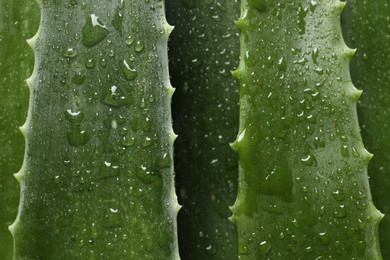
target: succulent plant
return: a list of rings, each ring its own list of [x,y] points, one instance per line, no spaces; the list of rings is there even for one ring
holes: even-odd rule
[[[376,237],[376,227],[382,216],[372,203],[367,174],[367,165],[371,156],[364,147],[361,139],[356,112],[356,103],[361,93],[352,85],[349,72],[349,62],[354,52],[345,45],[340,24],[340,15],[345,4],[337,0],[325,1],[298,0],[293,2],[242,0],[242,16],[237,23],[241,31],[241,59],[239,69],[234,73],[240,82],[240,131],[233,147],[238,151],[240,164],[238,197],[233,209],[234,214],[232,219],[237,225],[239,259],[376,259],[381,257]]]
[[[15,259],[51,259],[55,256],[60,259],[125,259],[178,259],[176,231],[176,215],[178,208],[173,183],[172,147],[175,136],[172,130],[170,106],[173,89],[169,84],[167,49],[168,36],[172,28],[166,23],[164,2],[158,1],[66,1],[42,0],[40,4],[42,17],[39,31],[29,42],[35,53],[35,71],[28,81],[30,88],[30,107],[27,120],[21,129],[26,138],[27,148],[23,166],[16,176],[21,184],[21,200],[18,218],[10,228],[15,240]]]
[[[238,161],[236,155],[229,145],[234,139],[238,129],[238,84],[230,73],[238,66],[239,56],[239,41],[238,30],[233,21],[239,18],[240,6],[238,1],[224,1],[212,0],[184,1],[170,0],[167,3],[167,20],[175,27],[169,40],[171,82],[176,91],[173,100],[174,127],[178,137],[175,143],[175,169],[178,197],[182,208],[179,212],[178,219],[179,245],[182,259],[237,259],[237,242],[235,225],[229,221],[230,212],[228,207],[233,204],[237,194],[237,175]]]
[[[374,2],[350,0],[340,20],[345,3],[338,1],[296,0],[292,1],[272,0],[176,0],[111,0],[39,0],[37,4],[30,0],[0,1],[0,258],[6,259],[254,259],[381,259],[377,227],[383,214],[376,209],[372,200],[367,168],[370,174],[374,202],[382,212],[388,213],[387,190],[389,179],[386,175],[389,162],[387,138],[388,97],[386,87],[388,75],[388,5],[382,0]],[[388,257],[389,220],[385,217],[379,232],[384,258]],[[175,135],[172,124],[171,101],[174,127],[179,136],[173,153]],[[376,155],[370,164],[371,155],[362,142]],[[362,90],[368,91],[359,102]]]
[[[390,163],[389,150],[390,152],[390,142],[388,137],[390,114],[390,64],[388,61],[390,57],[390,29],[388,28],[390,7],[387,1],[382,0],[372,2],[351,0],[348,1],[342,17],[345,40],[348,45],[352,48],[356,48],[357,52],[351,61],[351,77],[353,82],[356,87],[363,90],[363,94],[358,106],[359,121],[362,129],[362,134],[363,140],[368,150],[374,154],[374,156],[369,165],[368,170],[374,203],[385,215],[379,226],[379,233],[382,255],[384,259],[390,259],[390,219],[388,215],[390,211],[389,195],[390,179],[389,171]]]
[[[17,180],[11,175],[18,171],[23,161],[24,147],[24,139],[18,128],[25,120],[27,114],[28,102],[28,89],[25,83],[25,79],[31,74],[33,61],[33,54],[29,48],[25,40],[33,35],[36,31],[38,27],[39,15],[38,7],[35,2],[23,0],[0,0],[0,259],[12,259],[13,251],[12,235],[8,230],[8,226],[13,222],[17,214],[20,192]]]

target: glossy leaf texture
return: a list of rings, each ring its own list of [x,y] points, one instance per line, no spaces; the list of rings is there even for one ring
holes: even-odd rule
[[[351,62],[351,75],[354,85],[358,88],[363,90],[363,94],[358,106],[359,119],[362,130],[363,140],[369,151],[374,153],[374,157],[369,164],[368,170],[374,203],[385,215],[379,226],[379,235],[382,253],[384,259],[390,259],[390,250],[389,246],[390,240],[390,203],[389,199],[390,193],[390,158],[389,154],[390,148],[389,130],[390,114],[390,40],[390,33],[389,22],[390,7],[388,1],[380,0],[371,2],[363,1],[349,0],[343,13],[343,25],[345,38],[348,45],[352,48],[356,48],[357,52]]]
[[[24,123],[27,114],[28,102],[28,90],[25,80],[31,74],[33,66],[33,53],[26,43],[26,39],[34,35],[38,27],[39,21],[39,12],[38,7],[35,1],[19,0],[0,0],[0,253],[1,259],[12,259],[13,245],[12,236],[8,229],[16,217],[18,208],[20,190],[18,183],[13,176],[20,168],[22,164],[24,152],[24,139],[18,128]]]
[[[233,147],[238,151],[240,164],[238,198],[232,209],[234,213],[232,220],[237,224],[240,259],[380,259],[377,232],[377,225],[382,216],[372,203],[367,174],[367,165],[371,156],[365,149],[362,142],[357,118],[356,103],[361,93],[351,83],[348,65],[354,52],[345,45],[341,30],[340,17],[344,4],[336,0],[324,1],[299,0],[295,1],[243,0],[241,17],[237,24],[241,31],[241,60],[239,68],[235,73],[240,82],[240,131]]]
[[[159,0],[139,1],[107,1],[99,0],[77,1],[40,0],[41,24],[37,35],[29,42],[35,52],[36,63],[33,75],[28,81],[31,90],[30,105],[28,118],[22,129],[27,141],[27,151],[23,167],[17,176],[21,184],[22,194],[18,218],[11,228],[15,242],[15,259],[178,259],[176,228],[176,215],[178,207],[173,182],[172,148],[175,135],[172,130],[170,102],[173,91],[169,81],[167,57],[167,39],[172,28],[166,23],[164,2]]]
[[[237,156],[228,144],[233,141],[238,130],[238,84],[230,72],[239,66],[239,34],[233,20],[239,19],[240,7],[239,1],[195,0],[167,0],[167,18],[170,24],[175,26],[169,42],[170,66],[172,77],[172,83],[176,90],[173,100],[174,127],[179,136],[175,144],[175,169],[179,202],[183,206],[178,215],[179,241],[180,252],[182,259],[237,259],[236,227],[227,219],[231,214],[229,207],[233,204],[236,197],[238,164]]]

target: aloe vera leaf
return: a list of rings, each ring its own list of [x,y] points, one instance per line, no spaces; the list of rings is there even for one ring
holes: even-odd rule
[[[76,1],[40,0],[42,18],[39,31],[30,43],[35,52],[36,63],[33,75],[28,81],[31,91],[28,119],[22,128],[27,144],[27,151],[22,170],[16,175],[21,183],[22,194],[18,217],[10,229],[15,238],[15,259],[178,259],[176,224],[177,203],[173,182],[172,147],[175,136],[172,130],[170,106],[173,90],[169,82],[167,58],[167,39],[172,28],[166,23],[164,1],[106,1],[100,0]]]
[[[0,145],[1,149],[0,154],[0,253],[1,259],[12,259],[13,245],[12,236],[7,227],[12,223],[16,216],[18,207],[20,190],[17,182],[12,174],[17,172],[20,168],[22,164],[24,151],[24,139],[18,128],[25,120],[27,114],[28,100],[28,89],[26,85],[25,80],[31,73],[33,65],[33,54],[26,43],[26,39],[30,37],[36,32],[39,21],[39,14],[38,7],[34,1],[18,0],[0,0]]]
[[[236,197],[238,167],[236,154],[230,149],[229,144],[234,139],[238,129],[238,84],[230,72],[238,66],[239,56],[239,36],[234,21],[239,18],[240,6],[237,0],[232,1],[203,0],[199,1],[185,0],[181,1],[171,0],[167,2],[167,18],[170,24],[175,26],[169,44],[170,69],[172,76],[172,84],[177,89],[173,98],[173,111],[175,131],[179,136],[175,144],[175,169],[179,202],[182,206],[178,216],[179,245],[181,257],[185,259],[237,259],[237,242],[235,226],[227,219],[231,214],[229,207],[233,204]]]
[[[356,104],[361,92],[353,87],[349,74],[349,62],[354,52],[345,45],[341,32],[340,15],[345,4],[336,0],[326,1],[297,0],[292,2],[264,0],[243,0],[242,5],[242,16],[237,23],[241,31],[241,59],[239,68],[235,73],[240,82],[240,131],[233,147],[239,151],[239,175],[238,198],[232,209],[234,213],[232,219],[238,226],[239,259],[381,259],[377,235],[377,226],[382,216],[372,203],[367,174],[367,165],[371,156],[364,148],[358,126]]]
[[[384,259],[390,259],[390,222],[389,211],[390,161],[389,153],[390,147],[390,142],[388,136],[389,128],[387,124],[390,120],[390,86],[389,82],[390,78],[390,64],[388,61],[390,57],[390,44],[389,39],[390,35],[389,22],[390,7],[387,1],[382,0],[370,2],[349,0],[343,14],[343,25],[344,33],[347,45],[353,48],[357,48],[356,54],[351,61],[351,77],[353,82],[356,87],[364,91],[361,99],[358,105],[358,112],[362,133],[363,140],[369,151],[374,153],[374,158],[369,162],[368,172],[370,176],[370,185],[372,189],[373,200],[376,206],[385,216],[379,226],[379,235],[382,254]]]

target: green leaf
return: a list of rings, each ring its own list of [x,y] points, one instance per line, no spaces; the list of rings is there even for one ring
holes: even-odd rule
[[[37,63],[33,75],[28,81],[32,93],[28,119],[22,129],[27,141],[27,151],[23,169],[17,175],[22,187],[20,214],[11,228],[15,242],[15,259],[178,259],[176,228],[177,205],[173,182],[172,148],[175,135],[172,130],[170,106],[173,90],[169,83],[167,51],[168,36],[172,28],[166,23],[164,2],[159,0],[129,2],[120,0],[112,1],[97,0],[76,1],[40,0],[42,19],[38,34],[29,42],[35,51]],[[135,77],[127,77],[127,69],[137,72]]]
[[[183,207],[179,213],[178,220],[180,253],[183,259],[237,259],[237,242],[235,226],[227,219],[231,214],[228,207],[235,202],[237,186],[237,155],[229,148],[229,142],[233,141],[238,128],[238,85],[230,72],[237,67],[239,59],[239,42],[238,31],[233,21],[239,18],[240,7],[238,1],[223,1],[211,0],[185,1],[169,0],[167,4],[167,14],[169,23],[175,26],[170,41],[170,64],[173,86],[177,89],[173,99],[173,111],[176,131],[179,136],[175,146],[175,169],[179,202]]]
[[[36,31],[39,21],[39,14],[38,7],[34,1],[16,0],[0,0],[0,148],[0,255],[2,259],[12,259],[13,245],[12,236],[7,227],[15,220],[17,214],[20,190],[17,182],[12,174],[17,172],[21,168],[24,151],[24,139],[18,128],[23,124],[27,113],[28,101],[28,89],[24,81],[31,73],[33,65],[33,54],[26,43],[26,39],[32,36]]]
[[[242,5],[242,16],[237,24],[241,30],[241,60],[239,68],[235,73],[241,84],[240,132],[233,147],[238,151],[240,163],[238,198],[233,208],[233,220],[238,226],[239,259],[380,259],[377,235],[377,226],[382,215],[372,204],[367,174],[367,165],[371,155],[363,148],[356,112],[356,103],[360,93],[351,83],[349,72],[349,62],[354,52],[345,45],[341,32],[340,17],[344,4],[336,0],[326,1],[277,1],[269,0],[255,1],[243,0]],[[262,8],[257,8],[259,2]]]
[[[389,206],[390,186],[390,165],[389,154],[390,148],[389,129],[388,122],[390,122],[390,61],[390,43],[389,39],[390,35],[389,20],[390,8],[387,1],[382,0],[366,2],[368,1],[363,1],[349,0],[343,14],[343,26],[347,44],[353,48],[357,48],[357,52],[351,62],[351,74],[352,80],[356,87],[364,91],[361,100],[358,104],[359,121],[362,128],[362,132],[363,140],[369,151],[374,153],[374,157],[370,163],[368,169],[373,199],[375,204],[385,215],[379,226],[379,235],[382,253],[384,259],[390,259],[390,250],[389,246],[390,240],[390,210]]]

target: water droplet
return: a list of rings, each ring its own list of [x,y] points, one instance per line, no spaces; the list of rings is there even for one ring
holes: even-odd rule
[[[86,67],[89,68],[93,68],[95,65],[95,61],[92,59],[88,59],[86,63]]]
[[[298,64],[302,66],[304,66],[306,64],[307,60],[305,57],[302,58],[293,62],[294,64]]]
[[[356,203],[358,209],[363,210],[366,208],[366,204],[365,200],[358,200]]]
[[[306,112],[302,111],[298,114],[297,115],[297,119],[300,123],[301,122],[305,119],[305,113]]]
[[[136,176],[142,183],[146,184],[150,184],[154,182],[157,175],[153,173],[150,168],[142,164],[141,164],[139,168],[135,171]],[[144,191],[142,190],[140,189],[140,191]]]
[[[123,224],[123,222],[122,217],[120,213],[122,210],[121,206],[117,205],[112,205],[112,206],[108,208],[107,212],[104,217],[106,217],[104,219],[103,226],[106,228],[117,228],[122,226]]]
[[[72,122],[79,122],[84,118],[84,114],[80,111],[75,111],[72,109],[67,109],[65,114],[65,118],[69,121]]]
[[[317,1],[315,0],[311,0],[310,3],[310,8],[311,12],[315,12],[314,11],[317,5]]]
[[[343,146],[342,144],[341,151],[342,156],[347,157],[349,156],[349,151],[348,146],[344,144]]]
[[[89,136],[86,131],[79,130],[76,128],[77,129],[72,129],[67,135],[68,142],[71,146],[76,147],[82,146],[85,145],[88,141],[89,140]]]
[[[270,250],[271,246],[267,241],[263,241],[261,242],[260,243],[260,251],[262,256],[265,256],[268,252]]]
[[[284,57],[281,57],[278,61],[278,66],[281,71],[286,71],[287,69],[287,63]]]
[[[125,39],[125,43],[129,46],[133,44],[134,40],[132,36],[128,36],[126,40]]]
[[[69,158],[65,158],[63,162],[66,166],[67,165],[71,162]]]
[[[126,89],[122,87],[119,87],[114,85],[112,86],[111,86],[108,92],[104,97],[105,98],[101,101],[105,104],[111,107],[118,107],[127,106],[131,104],[132,102],[132,96],[128,94]],[[107,124],[108,128],[111,128],[111,124],[110,122]]]
[[[358,196],[356,196],[360,199],[367,197],[366,196],[365,192],[358,191]]]
[[[301,163],[306,166],[311,166],[316,165],[316,159],[313,155],[307,154],[309,155],[305,155],[302,159],[301,157]]]
[[[323,245],[329,245],[330,243],[330,238],[327,232],[320,232],[319,235],[320,240]]]
[[[137,41],[134,48],[136,52],[141,52],[144,48],[144,46],[142,42],[141,41]]]
[[[314,63],[317,64],[317,60],[319,53],[319,52],[318,48],[314,48],[312,52],[312,55],[311,56]]]
[[[91,14],[87,19],[86,23],[83,28],[82,33],[83,37],[82,42],[86,47],[92,47],[99,43],[100,42],[105,39],[109,32],[105,26],[101,23],[99,19],[95,14]]]
[[[125,78],[128,80],[133,80],[137,77],[137,73],[136,69],[130,67],[126,60],[122,60],[124,61],[120,63],[120,67],[123,73]]]
[[[345,205],[339,205],[334,212],[335,217],[339,218],[343,218],[346,217],[346,210]]]
[[[319,68],[319,67],[315,69],[315,72],[319,75],[323,75],[324,71],[323,68]]]
[[[106,67],[107,63],[105,59],[104,58],[100,60],[100,62],[101,66]]]
[[[305,253],[308,254],[313,252],[313,250],[311,246],[309,246],[305,248]]]
[[[65,57],[71,58],[77,56],[78,52],[77,49],[71,48],[69,48],[65,51],[64,56]]]
[[[316,136],[315,138],[314,136],[314,139],[313,144],[315,148],[325,147],[325,141],[321,140],[320,138]]]
[[[135,138],[133,137],[131,138],[123,138],[121,142],[122,145],[126,147],[130,147],[134,145],[135,143]]]
[[[144,148],[151,146],[149,145],[152,145],[153,141],[150,137],[147,137],[143,140],[142,145]]]
[[[60,183],[60,176],[58,175],[56,175],[54,179],[55,184],[56,183]]]
[[[307,116],[307,120],[311,123],[313,124],[317,123],[317,120],[315,116],[311,114]]]
[[[105,161],[104,162],[105,166],[107,167],[111,167],[111,162]]]
[[[333,197],[338,201],[343,201],[345,196],[343,190],[336,190],[332,192]]]
[[[77,85],[82,85],[84,83],[85,79],[85,75],[81,72],[78,72],[73,76],[72,81],[73,83]]]
[[[323,216],[325,213],[325,206],[321,206],[319,210],[319,213]]]

